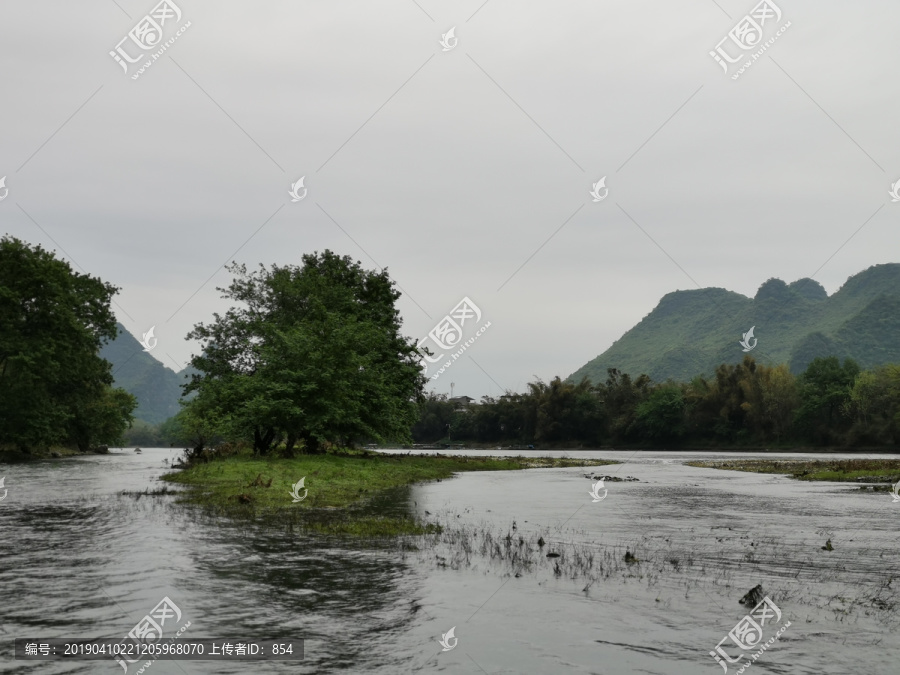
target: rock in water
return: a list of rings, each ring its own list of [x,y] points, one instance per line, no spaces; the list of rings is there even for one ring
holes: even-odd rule
[[[756,606],[763,599],[764,595],[761,584],[756,586],[747,593],[739,600],[739,604],[747,606]]]

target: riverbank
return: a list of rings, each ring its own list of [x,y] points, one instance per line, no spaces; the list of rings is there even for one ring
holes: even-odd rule
[[[439,481],[464,471],[503,471],[533,468],[551,468],[616,464],[612,460],[520,457],[474,457],[441,455],[385,454],[367,451],[298,456],[290,459],[263,459],[248,452],[194,465],[177,472],[164,475],[162,480],[187,486],[188,490],[178,497],[181,502],[200,506],[213,513],[235,518],[263,518],[275,524],[333,534],[349,534],[365,536],[388,536],[402,534],[420,534],[436,531],[437,526],[406,517],[374,515],[366,507],[390,489],[427,481]]]
[[[27,453],[6,447],[0,447],[0,463],[15,463],[75,456],[81,456],[88,453],[83,453],[76,449],[59,446],[53,446],[53,447],[37,450]]]
[[[900,480],[900,460],[892,459],[854,459],[809,461],[805,460],[783,460],[744,459],[740,460],[724,460],[696,461],[686,462],[689,466],[760,473],[785,474],[799,480],[810,481],[831,481],[873,483],[885,484],[884,489],[889,491],[890,485]]]
[[[791,453],[814,454],[896,454],[898,450],[897,446],[856,447],[852,446],[812,446],[783,443],[766,445],[742,444],[722,445],[721,443],[693,444],[689,443],[660,447],[658,443],[647,443],[588,446],[583,444],[559,443],[511,444],[505,441],[501,444],[493,443],[459,442],[449,443],[440,441],[429,444],[418,444],[410,446],[377,446],[381,449],[391,449],[395,447],[414,451],[426,449],[461,450],[487,450],[506,451],[537,450],[579,452],[610,451],[635,452],[686,452],[733,453]]]

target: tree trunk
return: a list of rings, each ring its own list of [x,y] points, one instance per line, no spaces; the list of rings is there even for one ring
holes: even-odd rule
[[[305,446],[305,452],[308,454],[323,454],[325,449],[320,446],[317,438],[309,434],[304,434],[300,437],[303,439]]]
[[[271,428],[266,429],[261,435],[259,427],[254,427],[254,450],[258,453],[263,455],[268,454],[275,435],[275,430]]]
[[[293,450],[297,439],[294,434],[289,432],[287,435],[285,454],[286,457],[293,457]]]

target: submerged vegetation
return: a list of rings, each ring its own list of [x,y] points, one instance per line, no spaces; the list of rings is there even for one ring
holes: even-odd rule
[[[727,545],[718,547],[701,531],[693,532],[686,542],[683,538],[658,536],[648,533],[615,543],[586,541],[582,532],[543,529],[527,533],[513,522],[505,531],[473,524],[445,526],[433,534],[404,538],[397,544],[401,554],[451,570],[476,569],[487,565],[503,578],[518,578],[528,575],[545,581],[552,578],[578,583],[586,597],[609,597],[615,588],[612,584],[641,583],[657,595],[656,601],[667,605],[681,595],[686,599],[695,592],[731,597],[737,604],[745,594],[747,570],[769,570],[763,577],[765,593],[777,602],[788,601],[829,612],[840,622],[857,613],[875,616],[887,626],[900,625],[900,587],[892,587],[896,572],[883,568],[874,569],[867,584],[847,584],[845,564],[819,553],[819,548],[810,544],[805,553],[780,537],[752,537],[746,532],[717,530],[712,538]]]

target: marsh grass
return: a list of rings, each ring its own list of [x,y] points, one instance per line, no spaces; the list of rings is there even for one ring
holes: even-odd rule
[[[181,491],[173,489],[168,486],[163,486],[163,487],[151,490],[150,488],[147,488],[143,491],[130,491],[124,490],[119,493],[120,495],[133,497],[137,500],[144,496],[159,496],[180,494],[178,493]]]
[[[848,560],[820,556],[815,548],[805,550],[776,537],[750,537],[737,532],[711,540],[720,544],[711,549],[646,534],[610,545],[582,540],[585,533],[571,532],[566,539],[547,528],[526,535],[510,528],[504,533],[485,525],[444,526],[436,534],[401,538],[396,549],[402,558],[412,557],[448,570],[480,570],[503,578],[531,576],[536,579],[551,577],[576,583],[588,597],[594,591],[608,592],[619,586],[637,582],[660,592],[657,601],[676,592],[689,596],[698,592],[726,607],[737,602],[753,584],[761,582],[765,591],[775,602],[784,601],[830,613],[835,622],[856,621],[861,615],[872,616],[887,626],[900,626],[900,573],[884,569],[847,568]],[[856,552],[854,558],[866,553],[874,560],[879,557],[875,551]],[[759,580],[747,585],[747,575]]]
[[[334,452],[318,455],[303,455],[293,458],[260,458],[247,451],[206,462],[195,462],[184,470],[164,475],[163,480],[187,486],[188,490],[179,493],[178,502],[202,507],[218,515],[240,519],[259,519],[274,526],[310,530],[326,534],[381,537],[408,534],[416,535],[436,532],[440,528],[403,515],[374,515],[370,504],[388,490],[425,481],[440,481],[462,471],[490,471],[616,464],[611,461],[557,458],[512,457],[508,458],[436,455],[385,454],[363,450]],[[305,497],[299,502],[293,502],[291,487],[304,477]]]
[[[686,462],[688,466],[761,473],[786,474],[800,480],[811,481],[831,481],[893,483],[900,480],[900,460],[894,459],[807,460],[788,460],[742,459],[740,460],[708,460]]]

